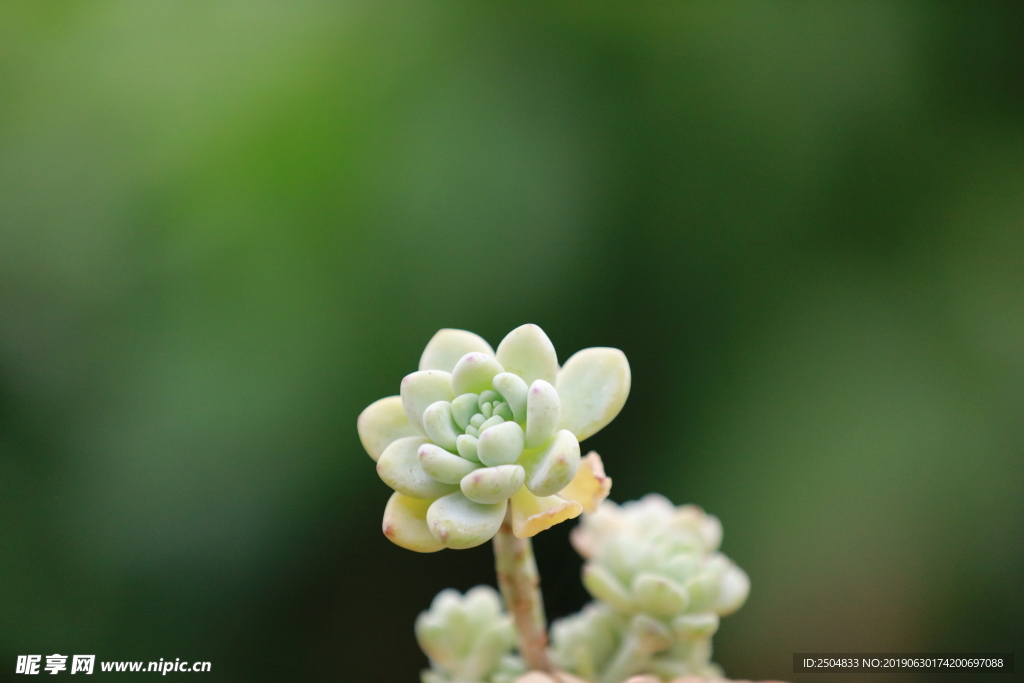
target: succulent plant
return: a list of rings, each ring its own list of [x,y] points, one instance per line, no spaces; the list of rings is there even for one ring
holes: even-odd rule
[[[710,662],[711,650],[710,640],[719,627],[719,618],[737,610],[747,598],[750,584],[746,573],[718,551],[722,536],[721,522],[694,505],[677,508],[663,497],[655,494],[622,506],[606,501],[594,514],[586,516],[571,536],[574,547],[587,559],[583,572],[584,586],[600,602],[585,609],[582,613],[553,625],[555,659],[561,666],[590,680],[616,683],[635,673],[652,673],[667,678],[686,675],[721,676],[719,668]]]
[[[437,595],[428,611],[422,612],[416,620],[415,631],[418,643],[430,660],[431,668],[421,673],[422,683],[506,683],[512,681],[525,671],[523,663],[512,654],[516,639],[511,618],[503,611],[499,596],[493,588],[481,585],[471,589],[463,595],[452,589],[446,589]]]
[[[512,330],[495,351],[480,336],[464,330],[442,329],[430,340],[420,359],[419,369],[403,378],[399,394],[376,401],[360,414],[357,427],[363,446],[376,463],[380,478],[395,491],[385,508],[383,533],[397,545],[419,552],[475,547],[494,537],[510,508],[512,533],[524,539],[597,505],[611,486],[596,453],[581,461],[579,442],[606,426],[622,409],[630,388],[630,369],[625,357],[617,348],[589,348],[575,353],[560,368],[553,344],[539,326],[527,324]]]

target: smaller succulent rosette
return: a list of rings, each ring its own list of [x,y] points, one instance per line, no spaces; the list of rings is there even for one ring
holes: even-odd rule
[[[561,666],[590,680],[616,683],[636,673],[654,673],[664,678],[688,675],[719,677],[722,671],[711,661],[711,638],[717,630],[720,618],[739,609],[749,595],[750,583],[746,573],[719,551],[723,530],[717,518],[692,505],[677,507],[660,495],[651,494],[638,501],[619,506],[607,500],[578,526],[571,535],[573,545],[584,558],[583,583],[597,601],[579,614],[555,623],[552,629],[555,657]]]
[[[427,611],[421,613],[414,624],[418,643],[430,661],[431,667],[421,673],[421,683],[510,683],[524,673],[525,667],[521,660],[512,654],[517,639],[511,618],[504,612],[497,592],[491,587],[482,585],[471,589],[463,595],[452,589],[447,589],[438,594]]]
[[[676,635],[682,640],[697,640],[709,637],[717,630],[720,616],[731,614],[742,606],[749,593],[750,583],[747,574],[718,550],[722,537],[722,527],[718,519],[693,505],[675,507],[663,496],[652,494],[620,507],[608,500],[572,532],[572,544],[589,561],[584,565],[583,583],[592,596],[622,613],[645,613],[670,622]]]
[[[596,507],[607,495],[611,483],[596,452],[582,459],[579,442],[606,426],[622,409],[630,389],[630,368],[622,351],[610,348],[587,348],[573,355],[560,368],[554,347],[540,327],[528,324],[511,331],[494,352],[481,337],[465,330],[441,329],[429,342],[420,359],[419,370],[403,378],[399,395],[379,400],[365,409],[357,421],[362,445],[376,462],[379,477],[395,491],[385,509],[383,533],[398,545],[419,552],[475,547],[493,538],[510,509],[513,534],[523,539]]]

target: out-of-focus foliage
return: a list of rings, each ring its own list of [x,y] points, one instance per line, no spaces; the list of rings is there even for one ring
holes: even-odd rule
[[[415,557],[379,535],[379,511],[390,493],[367,464],[354,427],[360,410],[412,370],[426,340],[440,327],[471,329],[492,340],[525,321],[541,324],[558,349],[617,346],[630,358],[634,388],[620,417],[587,444],[602,453],[620,502],[653,491],[715,511],[729,531],[729,553],[752,577],[750,602],[717,634],[715,659],[736,677],[788,677],[793,651],[1007,651],[1024,636],[1024,228],[1024,20],[1020,3],[795,3],[521,4],[17,2],[0,6],[0,663],[25,653],[96,653],[99,659],[209,659],[215,672],[233,680],[413,680],[425,663],[412,636],[413,619],[443,586],[463,589],[492,579],[489,548]],[[577,610],[586,600],[565,528],[538,537],[537,552],[552,618]]]
[[[732,614],[742,606],[749,594],[750,580],[744,572],[719,551],[723,530],[719,520],[693,505],[676,507],[660,494],[648,494],[641,499],[621,506],[608,502],[582,520],[571,536],[574,548],[586,559],[582,582],[595,600],[579,613],[554,622],[551,628],[552,647],[557,665],[590,681],[618,683],[639,675],[653,675],[662,680],[692,677],[723,679],[723,669],[711,662],[712,636],[718,631],[721,617]]]

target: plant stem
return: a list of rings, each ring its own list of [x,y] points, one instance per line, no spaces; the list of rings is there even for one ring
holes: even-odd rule
[[[542,599],[539,584],[539,577],[530,539],[521,539],[513,536],[510,517],[506,517],[493,541],[498,583],[507,608],[513,618],[518,637],[520,652],[530,670],[552,673],[554,669],[547,652],[548,637]]]

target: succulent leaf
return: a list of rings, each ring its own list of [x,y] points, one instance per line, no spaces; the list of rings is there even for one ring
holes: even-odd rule
[[[507,505],[505,501],[492,504],[482,504],[471,501],[460,491],[456,491],[435,500],[428,510],[426,518],[428,526],[434,537],[448,548],[461,549],[478,546],[490,540],[497,532],[504,518]]]
[[[558,393],[554,386],[542,379],[538,379],[531,384],[527,396],[526,448],[536,448],[547,442],[555,433],[560,420],[561,403]]]
[[[473,417],[478,411],[478,403],[479,395],[468,393],[456,397],[452,402],[452,415],[455,422],[461,430],[465,430]]]
[[[437,541],[431,533],[426,522],[426,513],[432,501],[412,498],[395,491],[390,498],[385,508],[382,526],[383,534],[398,546],[417,552],[426,553],[435,552],[443,549],[444,545]]]
[[[632,584],[632,591],[638,608],[646,612],[662,617],[670,617],[680,613],[685,610],[689,603],[689,597],[685,589],[666,577],[648,572],[641,572],[634,577]]]
[[[456,447],[460,456],[468,460],[480,463],[478,452],[478,438],[467,434],[459,436],[456,440]]]
[[[614,574],[601,565],[589,564],[584,566],[583,575],[583,583],[588,592],[595,598],[622,612],[629,612],[635,609],[632,598],[627,590]]]
[[[719,591],[719,581],[718,577],[710,573],[702,573],[686,582],[685,588],[690,597],[690,608],[694,611],[702,611],[706,609],[710,609],[718,597]]]
[[[479,427],[479,432],[482,436],[484,432],[491,428],[502,424],[506,422],[500,415],[492,415],[482,422]]]
[[[466,353],[479,352],[494,356],[494,352],[489,344],[479,336],[469,331],[457,329],[441,329],[431,338],[421,356],[418,370],[440,370],[451,373],[457,363]]]
[[[596,511],[601,502],[605,500],[610,492],[612,481],[605,473],[601,458],[595,451],[591,451],[587,456],[581,459],[579,467],[574,478],[559,494],[563,498],[580,502],[585,513],[592,513]]]
[[[460,487],[465,496],[474,502],[488,504],[507,501],[523,484],[525,473],[523,466],[512,464],[481,468],[467,474],[460,482]]]
[[[377,461],[387,446],[397,439],[418,434],[418,430],[409,420],[404,410],[400,396],[390,396],[376,401],[363,410],[357,420],[357,429],[362,445],[373,460]]]
[[[451,389],[455,395],[461,395],[467,393],[481,393],[491,389],[493,377],[505,371],[493,355],[477,352],[473,352],[465,355],[459,360],[451,374]]]
[[[566,429],[556,434],[543,448],[531,454],[528,461],[526,487],[537,496],[549,496],[560,492],[570,484],[576,475],[580,464],[580,446],[574,435]]]
[[[516,639],[510,617],[503,612],[497,593],[490,586],[476,586],[463,596],[451,589],[440,592],[428,610],[420,614],[415,623],[416,638],[421,648],[430,660],[431,669],[423,672],[421,680],[426,683],[496,683],[500,680],[511,681],[525,670],[520,660],[510,656]]]
[[[451,377],[449,373],[438,370],[428,370],[415,372],[408,375],[402,380],[400,392],[403,408],[410,422],[419,430],[423,430],[422,416],[427,407],[438,401],[452,401],[454,397],[451,388]]]
[[[706,613],[681,615],[672,620],[672,628],[677,638],[686,641],[704,640],[710,638],[717,632],[720,622],[719,616],[711,611]]]
[[[412,498],[435,499],[457,490],[457,486],[442,483],[432,478],[423,470],[418,457],[418,449],[429,441],[424,437],[405,437],[390,444],[377,462],[377,472],[381,479],[394,490]]]
[[[538,379],[554,384],[558,371],[557,355],[553,345],[548,337],[539,326],[532,324],[525,324],[511,331],[500,343],[497,352],[497,360],[507,370],[523,378],[526,384],[531,384]]]
[[[523,487],[516,492],[510,500],[512,515],[512,529],[515,536],[521,538],[528,538],[556,524],[579,516],[582,512],[582,507],[578,502],[565,500],[557,496],[537,497]]]
[[[450,451],[456,451],[456,440],[459,435],[459,430],[452,416],[452,404],[446,401],[438,401],[428,406],[422,416],[424,431],[427,436],[436,444]]]
[[[730,565],[720,577],[719,592],[714,605],[715,612],[722,617],[733,613],[743,605],[749,595],[750,587],[750,579],[742,569],[735,565]]]
[[[423,443],[418,450],[418,457],[424,472],[434,479],[445,484],[458,484],[467,475],[481,466],[477,463],[470,461],[452,453],[432,443]]]
[[[589,348],[580,351],[569,358],[559,372],[555,385],[562,402],[560,428],[571,430],[581,442],[597,432],[613,420],[621,410],[628,396],[631,381],[630,368],[625,356],[620,350],[611,348]]]
[[[477,448],[477,455],[482,463],[489,466],[495,466],[515,463],[520,457],[523,451],[524,443],[524,436],[522,428],[516,422],[506,422],[502,421],[486,429],[482,428]]]

